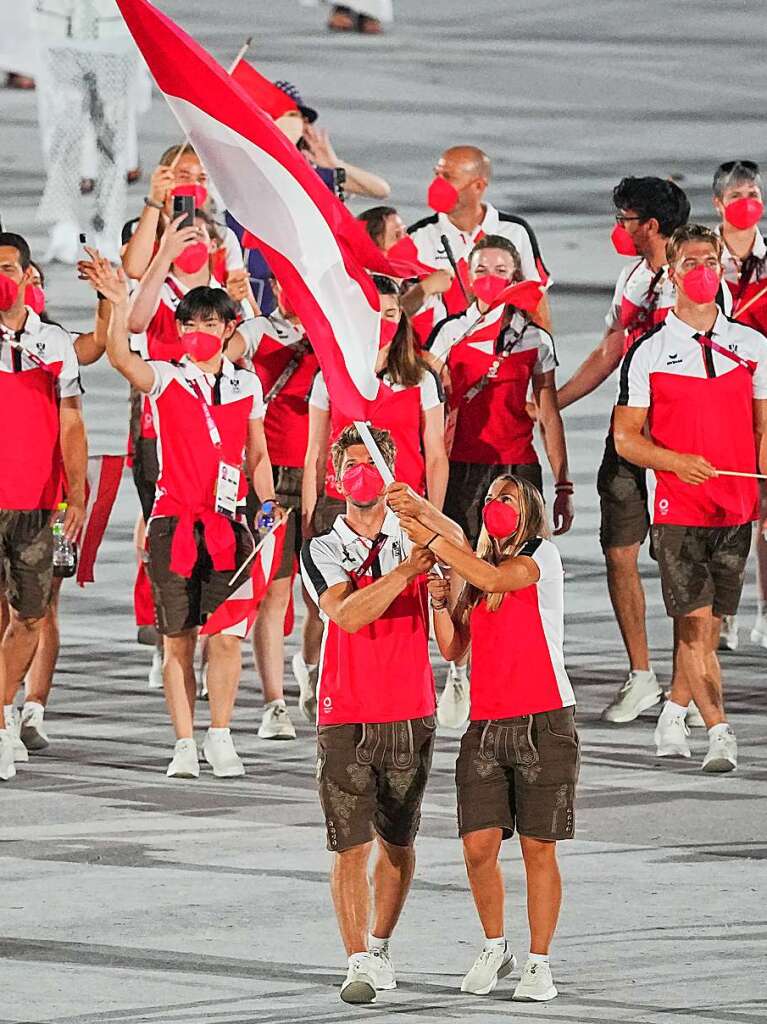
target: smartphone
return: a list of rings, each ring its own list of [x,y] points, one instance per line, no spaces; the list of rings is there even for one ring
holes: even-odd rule
[[[195,206],[195,197],[192,195],[177,195],[173,197],[173,220],[175,221],[179,216],[184,215],[184,219],[180,226],[183,228],[194,226]]]

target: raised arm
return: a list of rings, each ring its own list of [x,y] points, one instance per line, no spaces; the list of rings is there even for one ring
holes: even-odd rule
[[[151,176],[149,197],[153,205],[145,205],[133,234],[122,251],[122,263],[127,276],[138,281],[146,272],[152,259],[160,219],[164,217],[162,207],[175,180],[174,172],[170,167],[158,166]]]
[[[132,298],[127,326],[130,332],[139,334],[145,332],[157,310],[162,287],[176,257],[189,245],[199,239],[199,232],[195,226],[180,227],[185,215],[181,215],[169,225],[164,233],[158,250],[141,280]]]
[[[328,410],[319,408],[310,403],[308,409],[309,420],[307,449],[305,459],[301,493],[302,525],[303,536],[312,536],[312,521],[317,502],[324,490],[325,469],[329,447],[330,429],[330,414]]]
[[[391,190],[389,183],[379,176],[340,159],[333,148],[327,130],[317,128],[307,125],[304,130],[304,139],[308,147],[308,151],[312,159],[321,168],[342,168],[346,174],[344,190],[351,193],[385,200],[390,194]]]
[[[429,529],[429,534],[438,533],[448,538],[457,545],[471,551],[471,547],[461,528],[430,501],[419,495],[405,483],[396,481],[386,489],[386,501],[390,508],[400,517],[405,516],[418,520]]]

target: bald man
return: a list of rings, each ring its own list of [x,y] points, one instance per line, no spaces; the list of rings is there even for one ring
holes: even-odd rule
[[[427,201],[435,212],[408,228],[408,234],[390,250],[390,254],[415,258],[433,269],[450,269],[450,264],[441,238],[447,236],[465,285],[468,280],[467,259],[476,242],[486,235],[501,235],[513,243],[521,257],[522,271],[525,279],[547,282],[549,276],[542,259],[534,233],[528,223],[521,218],[497,209],[484,199],[492,171],[490,158],[479,148],[472,146],[455,146],[444,152],[435,166],[435,177],[428,189]],[[413,317],[413,324],[420,341],[425,342],[435,325],[446,316],[463,313],[468,304],[458,281],[454,281],[443,295],[430,295]],[[545,293],[534,316],[534,321],[547,331],[551,331],[551,317]]]

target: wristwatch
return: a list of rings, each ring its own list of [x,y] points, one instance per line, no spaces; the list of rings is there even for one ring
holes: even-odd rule
[[[149,196],[144,196],[144,205],[161,211],[164,209],[164,204],[153,199]]]

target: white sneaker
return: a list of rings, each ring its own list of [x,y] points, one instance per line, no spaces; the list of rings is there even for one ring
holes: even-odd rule
[[[27,749],[35,751],[44,749],[49,746],[49,738],[44,728],[44,706],[37,702],[27,701],[23,706],[20,723],[20,738]]]
[[[461,991],[477,995],[489,995],[495,988],[499,978],[506,977],[516,966],[516,958],[507,946],[501,948],[483,949],[461,983]]]
[[[214,777],[224,778],[239,777],[245,775],[245,768],[242,761],[236,751],[231,737],[230,730],[226,729],[216,730],[215,734],[208,730],[203,745],[203,755],[208,764],[213,768]]]
[[[705,722],[697,706],[694,701],[690,701],[686,718],[686,722],[689,728],[705,728]]]
[[[458,667],[451,663],[446,680],[445,686],[437,705],[437,719],[440,725],[452,729],[459,729],[468,721],[470,710],[469,681],[468,674],[465,666]]]
[[[0,731],[0,781],[8,781],[16,776],[16,770],[14,761],[12,741],[6,729]]]
[[[727,731],[721,731],[714,736],[709,738],[709,748],[702,765],[702,771],[709,773],[723,773],[731,771],[737,768],[737,742],[733,730],[728,726]]]
[[[198,778],[200,772],[198,754],[195,740],[186,738],[177,740],[174,750],[174,755],[165,774],[171,778]]]
[[[756,619],[750,635],[751,642],[767,649],[767,620],[762,613],[759,613]]]
[[[152,661],[148,677],[148,689],[163,689],[163,651],[159,648],[155,647],[153,654]]]
[[[29,756],[27,749],[20,737],[20,718],[18,709],[9,707],[4,708],[4,721],[5,729],[12,744],[13,756],[15,763],[21,763],[28,762]]]
[[[341,987],[340,996],[343,1001],[352,1004],[368,1004],[376,1002],[376,965],[374,955],[370,953],[354,954],[349,961],[347,976]]]
[[[317,707],[316,694],[319,670],[319,665],[308,667],[300,651],[292,657],[292,670],[294,678],[299,686],[299,709],[306,719],[312,722],[316,722]]]
[[[266,705],[258,732],[259,738],[270,740],[296,740],[296,732],[291,720],[284,700],[277,700]]]
[[[726,615],[722,617],[722,621],[719,644],[719,650],[725,650],[734,651],[738,649],[739,643],[737,616],[730,616]]]
[[[602,720],[614,723],[628,723],[637,718],[639,714],[657,704],[662,694],[662,690],[653,670],[635,670],[630,672],[626,680],[620,688],[612,702],[604,710],[601,716]]]
[[[523,970],[521,978],[514,991],[512,999],[519,1001],[547,1001],[555,998],[558,993],[553,981],[550,965],[543,962],[528,961]]]
[[[385,991],[397,989],[396,977],[393,963],[388,948],[369,951],[373,958],[374,968],[373,976],[375,984],[376,991]]]
[[[686,723],[684,715],[670,715],[662,712],[658,719],[654,735],[654,740],[656,744],[656,754],[661,757],[680,756],[688,758],[692,755],[687,741],[690,731]]]

